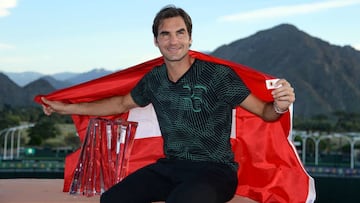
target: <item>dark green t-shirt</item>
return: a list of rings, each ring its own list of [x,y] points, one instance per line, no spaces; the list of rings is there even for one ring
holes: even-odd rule
[[[140,80],[131,93],[133,100],[140,106],[145,106],[152,102],[154,107],[159,123],[164,143],[164,152],[167,158],[181,159],[199,161],[205,161],[225,163],[231,166],[236,170],[238,165],[234,161],[234,156],[231,148],[230,139],[232,116],[232,109],[239,104],[249,95],[250,91],[234,71],[228,67],[213,63],[200,60],[195,60],[190,69],[175,83],[168,79],[167,72],[165,64],[154,68]]]

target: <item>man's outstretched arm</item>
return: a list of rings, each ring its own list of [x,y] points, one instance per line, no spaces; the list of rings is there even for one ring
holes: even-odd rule
[[[73,114],[80,115],[85,115],[102,116],[113,115],[123,113],[129,111],[130,109],[138,106],[132,98],[130,94],[123,96],[116,96],[103,99],[91,102],[77,103],[70,104],[58,101],[53,101],[49,100],[44,97],[41,98],[44,104],[42,105],[44,113],[47,115],[51,115],[53,113],[57,113],[65,115],[69,115]]]

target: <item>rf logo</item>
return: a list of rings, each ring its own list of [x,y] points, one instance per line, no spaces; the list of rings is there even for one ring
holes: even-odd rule
[[[193,87],[188,86],[190,85],[184,85],[183,88],[188,90],[190,95],[189,97],[185,97],[184,100],[189,103],[191,107],[194,112],[200,112],[201,110],[201,105],[203,102],[202,95],[207,92],[207,88],[205,86],[201,85],[196,85]]]

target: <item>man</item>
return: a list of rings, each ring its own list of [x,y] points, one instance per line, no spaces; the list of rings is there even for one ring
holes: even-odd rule
[[[129,202],[146,203],[154,201],[165,201],[169,203],[190,203],[194,202],[221,203],[228,201],[233,197],[237,186],[237,171],[238,167],[231,149],[230,138],[232,109],[239,105],[243,108],[257,115],[266,121],[275,121],[284,113],[295,100],[294,90],[286,80],[281,79],[275,84],[278,88],[272,91],[274,102],[266,103],[255,97],[244,84],[237,74],[227,67],[193,58],[188,54],[192,41],[192,24],[190,16],[183,9],[172,6],[168,6],[159,11],[154,20],[153,26],[154,42],[159,49],[164,59],[164,64],[154,68],[142,78],[130,93],[124,96],[116,96],[88,103],[82,103],[68,104],[43,98],[43,111],[48,115],[54,112],[62,114],[94,115],[101,116],[118,114],[126,112],[135,107],[153,104],[159,123],[164,142],[164,149],[165,157],[131,174],[122,181],[103,193],[101,197],[101,203]]]

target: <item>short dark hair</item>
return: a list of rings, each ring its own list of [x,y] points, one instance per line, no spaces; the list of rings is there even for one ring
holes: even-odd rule
[[[168,5],[160,10],[155,17],[153,23],[152,29],[155,39],[158,35],[158,29],[163,20],[165,19],[179,16],[182,17],[185,23],[189,35],[191,38],[192,30],[192,22],[191,18],[183,9],[175,7],[174,5]]]

